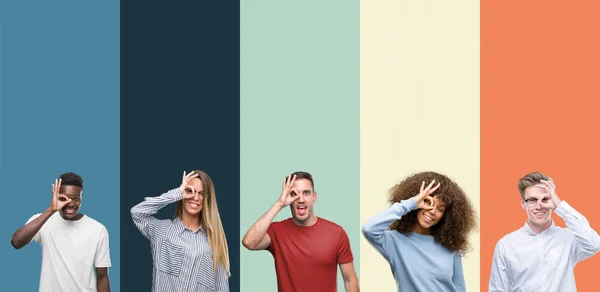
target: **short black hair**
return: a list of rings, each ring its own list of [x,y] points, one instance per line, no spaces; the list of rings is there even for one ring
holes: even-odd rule
[[[293,173],[292,172],[291,177],[296,176],[296,180],[302,179],[306,179],[310,181],[313,190],[314,192],[314,182],[311,174],[307,172],[299,171],[297,171]]]
[[[62,185],[78,186],[82,188],[83,188],[83,179],[79,175],[72,172],[68,172],[61,175],[60,174],[60,178],[62,181]]]

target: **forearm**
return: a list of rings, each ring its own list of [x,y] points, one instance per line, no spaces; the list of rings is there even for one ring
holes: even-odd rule
[[[597,252],[600,248],[600,237],[595,230],[593,230],[588,221],[582,214],[578,212],[564,201],[562,201],[560,205],[555,210],[558,216],[562,218],[567,226],[567,228],[571,230],[575,236],[576,240],[580,243],[583,248],[592,252]]]
[[[109,278],[106,274],[106,276],[98,277],[97,282],[97,291],[100,292],[109,292],[111,291]]]
[[[243,239],[243,245],[249,249],[252,249],[259,245],[261,241],[265,236],[270,225],[277,214],[283,208],[281,204],[277,202],[262,216],[252,225],[245,235]]]
[[[400,220],[402,216],[406,215],[411,211],[416,209],[416,202],[414,198],[403,201],[399,203],[394,203],[391,207],[384,211],[376,215],[367,221],[362,227],[362,231],[368,241],[372,243],[378,242],[382,235],[389,227],[393,223],[397,220]]]
[[[354,278],[345,279],[344,281],[345,289],[346,292],[358,292],[360,291],[358,281],[359,280],[356,277]]]
[[[144,199],[144,201],[138,204],[131,209],[131,214],[134,220],[139,220],[145,217],[151,216],[157,213],[161,209],[170,204],[178,201],[182,199],[181,191],[177,188],[168,191],[168,192],[156,197],[148,197]]]
[[[18,229],[12,236],[11,243],[15,249],[19,249],[31,242],[33,238],[39,231],[45,223],[55,212],[49,208],[39,216],[24,226]]]

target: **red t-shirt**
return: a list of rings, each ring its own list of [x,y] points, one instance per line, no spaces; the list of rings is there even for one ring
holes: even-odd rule
[[[321,218],[317,218],[317,222],[313,225],[308,227],[298,226],[290,218],[283,221],[272,223],[267,232],[270,237],[270,246],[266,249],[271,252],[274,258],[279,292],[337,292],[337,265],[352,262],[353,258],[348,236],[341,226]]]

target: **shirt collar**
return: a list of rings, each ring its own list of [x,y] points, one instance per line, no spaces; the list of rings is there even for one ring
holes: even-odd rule
[[[548,229],[545,230],[537,234],[531,229],[528,223],[528,221],[525,222],[523,229],[527,234],[533,236],[544,233],[549,232],[550,234],[552,230],[554,230],[555,225],[553,220],[551,220],[551,224]]]
[[[177,233],[181,233],[185,231],[186,229],[193,233],[196,233],[201,232],[205,234],[205,232],[202,225],[201,225],[199,229],[195,232],[185,226],[178,216],[173,222],[175,226]]]

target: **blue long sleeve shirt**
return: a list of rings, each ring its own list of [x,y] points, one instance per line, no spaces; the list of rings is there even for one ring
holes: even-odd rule
[[[412,198],[394,204],[387,210],[375,216],[365,223],[362,230],[365,237],[389,263],[396,282],[398,291],[407,292],[415,292],[419,291],[428,292],[462,292],[466,291],[461,259],[459,255],[439,244],[432,235],[424,235],[416,233],[403,234],[395,230],[388,230],[389,226],[411,211],[417,209],[416,199]]]

